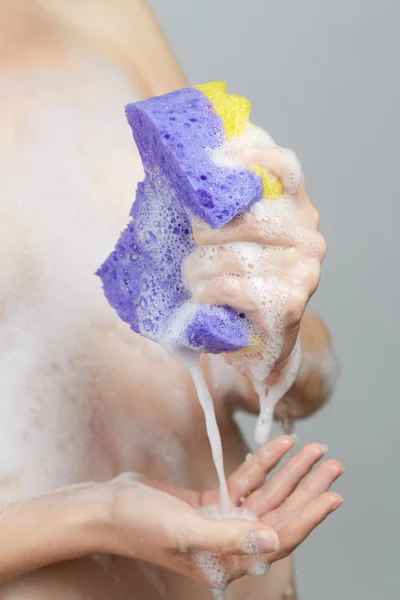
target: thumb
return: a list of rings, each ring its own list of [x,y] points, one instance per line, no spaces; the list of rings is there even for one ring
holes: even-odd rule
[[[277,534],[272,527],[265,526],[257,522],[239,519],[219,520],[210,519],[200,516],[193,520],[193,525],[188,534],[187,540],[188,544],[188,550],[202,550],[219,554],[248,555],[276,552],[279,548],[279,539]]]

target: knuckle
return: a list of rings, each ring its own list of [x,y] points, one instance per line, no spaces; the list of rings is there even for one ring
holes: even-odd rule
[[[320,280],[320,276],[321,272],[320,265],[314,262],[310,264],[308,277],[307,280],[308,285],[310,292],[311,295],[315,292],[318,286]]]
[[[293,325],[298,323],[301,319],[303,315],[308,299],[308,295],[301,289],[296,287],[292,287],[287,307],[286,316],[288,325]]]
[[[195,251],[186,256],[182,264],[182,273],[185,279],[189,282],[191,282],[194,277],[194,263],[195,259],[194,255]]]
[[[322,262],[326,255],[327,251],[327,244],[325,238],[318,232],[316,232],[316,236],[315,243],[317,253],[320,260]]]
[[[216,279],[215,285],[215,289],[218,296],[219,296],[227,302],[231,301],[237,298],[241,291],[241,283],[238,277],[228,276],[221,276]]]
[[[263,231],[263,227],[261,226],[260,222],[251,211],[243,215],[240,219],[240,223],[241,237],[242,238],[248,241],[256,241],[261,242],[265,236],[262,235]]]
[[[302,180],[302,169],[300,160],[297,154],[292,150],[287,148],[283,148],[282,152],[285,159],[286,167],[286,180],[285,182],[289,192],[294,194],[301,184]]]
[[[312,205],[312,212],[310,220],[311,220],[312,227],[318,230],[320,225],[320,215],[317,209]]]
[[[200,245],[209,243],[213,236],[213,231],[211,227],[205,222],[198,218],[194,218],[192,222],[192,227],[194,240],[196,244]]]

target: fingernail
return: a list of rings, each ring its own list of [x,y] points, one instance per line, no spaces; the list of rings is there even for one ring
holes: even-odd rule
[[[337,499],[337,500],[333,505],[331,512],[335,511],[337,509],[343,504],[344,500],[341,496],[340,498]]]
[[[293,433],[292,435],[291,433],[291,437],[295,440],[293,441],[297,442],[299,441],[299,438],[297,434]]]
[[[322,448],[324,454],[326,454],[328,452],[329,448],[329,446],[325,444],[321,444],[321,448]]]
[[[279,548],[279,540],[278,535],[274,532],[270,532],[263,530],[259,530],[253,533],[253,539],[257,545],[260,552],[276,552]]]

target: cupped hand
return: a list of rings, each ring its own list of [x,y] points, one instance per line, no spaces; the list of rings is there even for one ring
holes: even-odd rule
[[[214,588],[224,588],[229,582],[246,574],[256,574],[255,566],[266,565],[288,555],[332,512],[343,502],[342,497],[328,490],[343,471],[343,466],[337,460],[327,460],[310,473],[313,466],[324,456],[326,448],[316,443],[307,445],[290,459],[265,481],[266,477],[296,442],[292,436],[281,436],[260,449],[251,459],[243,463],[228,480],[228,487],[233,506],[237,508],[237,516],[222,520],[207,518],[202,513],[206,507],[220,504],[219,490],[214,490],[201,493],[178,488],[147,479],[124,475],[109,483],[113,498],[110,513],[107,543],[99,551],[140,559],[203,582]],[[212,570],[204,571],[202,557],[218,569],[218,577],[213,579]],[[239,509],[252,512],[253,520],[243,520]]]

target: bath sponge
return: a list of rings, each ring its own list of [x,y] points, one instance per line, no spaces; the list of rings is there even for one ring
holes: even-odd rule
[[[219,147],[227,138],[242,135],[248,123],[250,114],[250,103],[242,97],[227,94],[224,81],[193,88],[188,88],[126,106],[126,115],[143,162],[145,178],[138,186],[135,200],[130,215],[131,219],[113,251],[98,271],[108,300],[120,317],[130,325],[133,330],[149,338],[167,345],[171,343],[200,352],[219,353],[239,350],[251,346],[249,321],[245,315],[227,307],[200,305],[193,301],[182,276],[182,262],[195,246],[191,225],[193,218],[200,218],[213,228],[222,227],[263,197],[266,185],[271,180],[266,172],[220,166],[212,160],[212,151]]]

